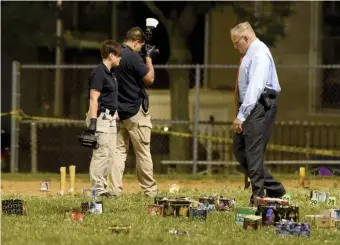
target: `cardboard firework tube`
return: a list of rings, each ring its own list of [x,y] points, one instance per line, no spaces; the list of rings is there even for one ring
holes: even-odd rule
[[[60,167],[60,193],[62,196],[65,192],[66,178],[66,167]]]
[[[70,182],[70,187],[69,191],[72,195],[74,194],[75,186],[75,171],[76,167],[75,165],[71,165],[69,166]]]
[[[306,176],[305,167],[300,167],[299,171],[300,179],[300,186],[304,186],[305,178]]]

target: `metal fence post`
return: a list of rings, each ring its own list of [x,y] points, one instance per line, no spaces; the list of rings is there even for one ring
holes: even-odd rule
[[[64,86],[63,82],[63,71],[61,67],[60,66],[63,62],[64,57],[63,56],[63,48],[64,48],[62,43],[61,38],[63,34],[63,23],[61,15],[62,4],[62,0],[57,0],[57,5],[58,13],[56,23],[56,31],[57,41],[55,58],[56,66],[55,72],[54,97],[54,116],[60,117],[63,116],[64,97],[63,90]]]
[[[12,93],[11,100],[12,98],[11,115],[11,133],[10,156],[10,172],[13,173],[18,171],[18,159],[19,137],[19,121],[17,113],[20,107],[20,63],[16,61],[12,61]]]
[[[200,66],[197,64],[195,68],[195,100],[194,109],[195,107],[194,114],[194,132],[193,143],[193,172],[194,176],[197,172],[198,156],[198,133],[199,113],[199,105],[200,85]]]
[[[307,124],[306,129],[305,139],[306,141],[306,146],[305,146],[307,150],[310,149],[311,145],[311,131],[310,126],[309,128]],[[306,158],[305,160],[309,161],[310,159],[310,154],[308,153],[307,152],[305,156]],[[308,164],[305,164],[305,168],[307,172],[308,166]]]
[[[212,123],[214,122],[211,122],[211,124],[208,124],[208,133],[207,150],[207,174],[210,175],[212,171],[212,167],[211,163],[213,158],[212,155],[212,142],[211,138],[213,135],[213,127]]]
[[[37,173],[37,137],[37,124],[34,122],[33,121],[30,125],[30,129],[31,147],[31,173]]]

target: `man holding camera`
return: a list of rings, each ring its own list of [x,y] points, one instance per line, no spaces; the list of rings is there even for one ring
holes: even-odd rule
[[[117,72],[118,88],[118,101],[119,103],[118,112],[120,120],[120,129],[117,138],[116,158],[113,183],[114,189],[114,194],[117,196],[121,194],[123,188],[122,179],[129,148],[130,139],[136,155],[136,167],[138,180],[142,189],[146,195],[152,197],[157,194],[157,187],[156,182],[153,177],[153,164],[150,149],[151,131],[152,127],[149,108],[148,96],[144,87],[153,84],[155,75],[152,60],[152,56],[159,51],[155,49],[155,46],[145,45],[146,58],[145,63],[139,53],[146,41],[146,36],[140,28],[134,27],[127,32],[126,37],[122,46],[122,59]]]

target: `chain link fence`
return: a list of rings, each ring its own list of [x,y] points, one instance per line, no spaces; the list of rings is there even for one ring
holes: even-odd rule
[[[339,111],[340,105],[340,68],[338,67],[328,67],[324,69],[323,68],[322,77],[323,82],[322,84],[322,88],[321,103],[320,103],[318,108],[317,109],[318,111],[322,111],[322,109],[334,109]]]
[[[152,88],[148,89],[153,127],[151,150],[154,162],[155,173],[164,173],[174,170],[195,172],[202,171],[219,171],[226,168],[226,164],[236,165],[230,142],[232,136],[231,123],[235,115],[233,93],[237,65],[162,65],[155,68],[156,78]],[[26,116],[20,119],[12,113],[11,150],[11,171],[44,171],[53,172],[65,165],[76,165],[79,172],[87,172],[91,155],[91,150],[78,146],[77,137],[85,128],[84,120],[88,107],[88,76],[95,65],[64,65],[59,67],[52,65],[24,65],[14,62],[12,80],[12,111],[22,109]],[[340,94],[332,85],[340,83],[338,77],[340,66],[277,66],[279,77],[283,92],[299,90],[301,99],[300,113],[308,111],[313,112],[322,111],[326,104],[322,104],[327,99],[332,105],[340,102]],[[340,125],[315,125],[311,123],[291,122],[277,122],[272,134],[270,143],[307,148],[340,149]],[[266,160],[269,164],[292,163],[302,163],[325,160],[329,163],[339,163],[337,157],[321,155],[267,150]],[[134,172],[136,165],[132,148],[127,161],[126,172]],[[63,92],[58,98],[54,95],[57,84]],[[55,81],[57,71],[62,74],[63,81]],[[325,87],[333,93],[332,97],[323,90],[316,90]],[[340,107],[331,107],[333,113]],[[62,122],[57,118],[70,119]],[[295,85],[288,86],[293,80]]]

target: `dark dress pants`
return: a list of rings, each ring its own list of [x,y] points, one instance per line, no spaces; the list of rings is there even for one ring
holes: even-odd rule
[[[270,137],[271,130],[275,121],[277,111],[277,107],[274,103],[270,108],[266,108],[262,103],[257,103],[253,110],[246,120],[242,125],[243,131],[242,133],[234,133],[233,140],[233,149],[235,157],[240,164],[241,169],[248,175],[251,181],[252,191],[252,196],[264,196],[264,190],[266,189],[268,197],[280,197],[285,194],[285,190],[282,184],[275,180],[271,174],[264,167],[264,153]]]

